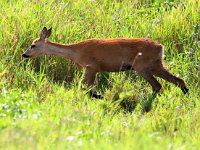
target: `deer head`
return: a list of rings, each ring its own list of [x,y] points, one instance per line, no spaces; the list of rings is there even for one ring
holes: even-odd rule
[[[33,41],[29,48],[24,52],[22,56],[25,58],[30,58],[39,56],[43,54],[45,54],[46,48],[47,39],[50,37],[52,28],[48,29],[45,26],[41,32],[40,37],[40,38]]]

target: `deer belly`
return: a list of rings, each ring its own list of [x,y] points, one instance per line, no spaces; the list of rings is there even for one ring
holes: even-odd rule
[[[103,71],[110,72],[116,72],[130,70],[132,69],[132,67],[131,63],[124,62],[122,61],[118,62],[112,61],[109,62],[105,61],[107,62],[102,62],[98,65],[100,65],[100,69],[103,73]]]

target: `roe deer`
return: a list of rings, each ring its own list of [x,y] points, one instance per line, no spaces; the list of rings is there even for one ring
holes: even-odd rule
[[[26,58],[36,57],[43,54],[48,55],[54,55],[61,56],[67,59],[71,59],[77,65],[86,69],[84,81],[88,86],[92,86],[95,80],[96,74],[99,72],[116,72],[128,70],[134,70],[141,76],[149,82],[153,89],[153,93],[155,94],[159,92],[161,88],[161,84],[156,80],[154,76],[159,77],[180,87],[182,91],[186,94],[188,90],[183,80],[173,75],[163,66],[162,61],[164,53],[164,47],[160,44],[153,41],[149,39],[143,38],[126,38],[104,39],[91,39],[87,40],[74,44],[61,44],[55,43],[48,41],[52,28],[48,29],[44,27],[40,35],[40,38],[33,41],[30,47],[26,50],[22,56]],[[101,98],[101,96],[92,91],[90,93],[92,97]]]

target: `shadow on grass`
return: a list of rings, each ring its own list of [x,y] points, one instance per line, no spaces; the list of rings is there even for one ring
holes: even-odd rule
[[[152,102],[153,104],[155,97],[156,99],[156,94],[152,94],[148,96],[141,101],[142,111],[142,113],[146,113],[150,111],[151,111],[152,107]]]
[[[130,113],[131,113],[139,106],[138,108],[140,108],[142,114],[151,111],[153,102],[156,97],[156,95],[151,95],[151,94],[146,97],[139,98],[141,97],[134,95],[122,95],[117,93],[113,96],[112,100],[109,105],[105,106],[104,107],[105,112],[108,113],[108,112],[111,113],[115,114],[119,112]]]

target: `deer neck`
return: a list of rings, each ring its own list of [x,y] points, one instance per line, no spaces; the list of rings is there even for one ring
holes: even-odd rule
[[[73,44],[60,44],[52,42],[47,41],[45,47],[46,51],[45,49],[45,54],[48,55],[52,55],[64,57],[65,59],[69,59],[73,60],[75,54],[75,50],[74,49]]]

